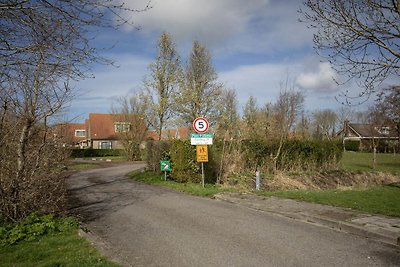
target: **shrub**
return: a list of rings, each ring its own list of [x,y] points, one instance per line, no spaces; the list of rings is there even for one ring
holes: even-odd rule
[[[276,160],[276,168],[283,171],[298,170],[306,170],[322,168],[330,168],[335,166],[342,156],[342,143],[335,141],[322,141],[300,140],[286,140],[283,144],[279,156]],[[245,140],[243,143],[243,153],[246,160],[244,163],[245,167],[248,171],[253,171],[258,168],[262,168],[266,171],[271,171],[273,168],[273,160],[277,153],[279,146],[279,142],[268,142],[260,140]]]
[[[50,234],[65,231],[71,228],[78,228],[78,223],[75,219],[69,218],[65,219],[57,218],[52,214],[39,216],[37,213],[32,213],[27,217],[23,220],[19,222],[11,224],[4,223],[0,224],[0,245],[11,245],[15,244],[20,241],[24,240],[31,241],[37,238],[46,234]]]
[[[342,143],[335,141],[321,141],[299,140],[289,140],[284,143],[281,154],[277,161],[278,165],[278,169],[286,171],[291,170],[313,170],[322,168],[327,169],[335,168],[337,163],[342,158]]]
[[[70,156],[69,151],[51,140],[44,138],[50,135],[45,127],[39,126],[33,127],[29,135],[28,141],[25,141],[23,146],[20,142],[22,127],[16,121],[14,127],[4,128],[0,127],[0,135],[6,134],[7,138],[0,140],[0,216],[10,221],[16,221],[26,217],[33,212],[38,211],[45,213],[52,213],[65,209],[66,195],[67,191],[65,181],[65,176],[62,172],[65,160]]]
[[[146,161],[149,170],[151,170],[155,172],[159,170],[159,164],[160,160],[170,160],[170,143],[165,141],[161,141],[147,140],[146,145],[145,152],[143,156]]]
[[[73,149],[71,155],[71,157],[77,158],[92,157],[103,157],[118,156],[122,156],[124,155],[124,151],[121,149]]]
[[[196,160],[196,147],[190,144],[190,140],[172,140],[170,148],[170,155],[172,163],[172,170],[171,175],[173,179],[179,182],[199,182],[201,179],[201,175],[197,172],[199,172],[199,166]]]
[[[345,140],[344,145],[345,150],[348,151],[354,151],[356,152],[360,150],[360,140]]]

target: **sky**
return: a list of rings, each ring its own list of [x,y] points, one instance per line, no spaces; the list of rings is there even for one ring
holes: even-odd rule
[[[255,97],[259,106],[275,102],[279,94],[282,83],[288,80],[295,89],[302,91],[305,97],[304,109],[309,112],[326,109],[338,109],[342,105],[334,99],[347,89],[356,95],[360,90],[353,81],[339,86],[334,80],[341,80],[329,64],[317,55],[313,48],[313,30],[308,28],[306,23],[299,22],[300,15],[298,11],[302,4],[302,0],[201,0],[152,0],[150,4],[152,8],[148,11],[130,14],[134,26],[125,25],[118,30],[102,29],[95,33],[93,44],[102,49],[101,55],[114,61],[114,65],[97,64],[92,67],[93,78],[85,79],[74,84],[76,95],[66,109],[66,118],[76,122],[83,122],[89,113],[109,113],[119,97],[126,97],[142,89],[144,78],[150,74],[148,67],[155,59],[157,42],[161,32],[165,31],[171,34],[183,62],[187,60],[193,40],[197,40],[208,48],[212,56],[212,62],[218,74],[218,80],[227,88],[236,90],[240,111],[250,96]],[[127,0],[125,4],[134,9],[142,9],[148,4],[148,0]],[[400,77],[387,80],[382,86],[386,86],[400,83]],[[365,105],[357,108],[363,109]]]

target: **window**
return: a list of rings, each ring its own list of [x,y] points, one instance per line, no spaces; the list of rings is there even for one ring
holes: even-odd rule
[[[384,127],[375,127],[375,131],[376,129],[380,134],[387,135],[390,133],[390,127],[386,126],[382,126]]]
[[[75,130],[75,137],[85,137],[86,135],[86,131],[84,130]]]
[[[99,149],[111,149],[112,147],[112,143],[109,141],[102,141],[100,142],[99,143]]]
[[[114,124],[115,132],[118,133],[129,132],[131,129],[131,123],[127,122],[115,122]]]

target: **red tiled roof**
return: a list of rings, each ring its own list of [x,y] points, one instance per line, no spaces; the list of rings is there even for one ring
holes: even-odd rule
[[[114,128],[114,119],[113,114],[104,114],[90,113],[89,116],[89,121],[88,125],[89,131],[88,139],[96,140],[97,139],[101,139],[108,140],[117,139]]]
[[[158,135],[156,131],[148,131],[146,135],[146,139],[158,140]]]
[[[188,139],[190,135],[190,129],[187,127],[178,127],[180,128],[169,129],[163,130],[161,134],[161,140],[180,139]],[[158,133],[155,131],[148,131],[146,137],[148,139],[158,140]]]
[[[186,139],[190,137],[190,132],[191,132],[189,128],[187,127],[180,127],[177,129],[179,136],[179,138],[182,139]]]
[[[60,124],[56,125],[55,129],[55,133],[59,139],[60,138],[64,139],[67,141],[77,142],[82,141],[86,139],[86,136],[80,137],[75,136],[75,131],[78,130],[86,130],[86,126],[85,124],[73,123],[63,123],[65,124]]]
[[[106,114],[90,113],[88,122],[89,136],[88,134],[89,139],[96,140],[115,140],[119,138],[115,132],[115,128],[114,124],[117,122],[128,122],[134,124],[137,117],[133,115],[115,114]]]

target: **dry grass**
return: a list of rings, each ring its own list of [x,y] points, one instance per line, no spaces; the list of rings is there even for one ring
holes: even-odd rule
[[[389,173],[354,173],[342,171],[331,171],[322,173],[289,175],[286,173],[278,173],[271,179],[264,182],[264,187],[268,190],[272,191],[281,190],[322,190],[343,188],[362,187],[391,184],[400,182],[400,177]]]

